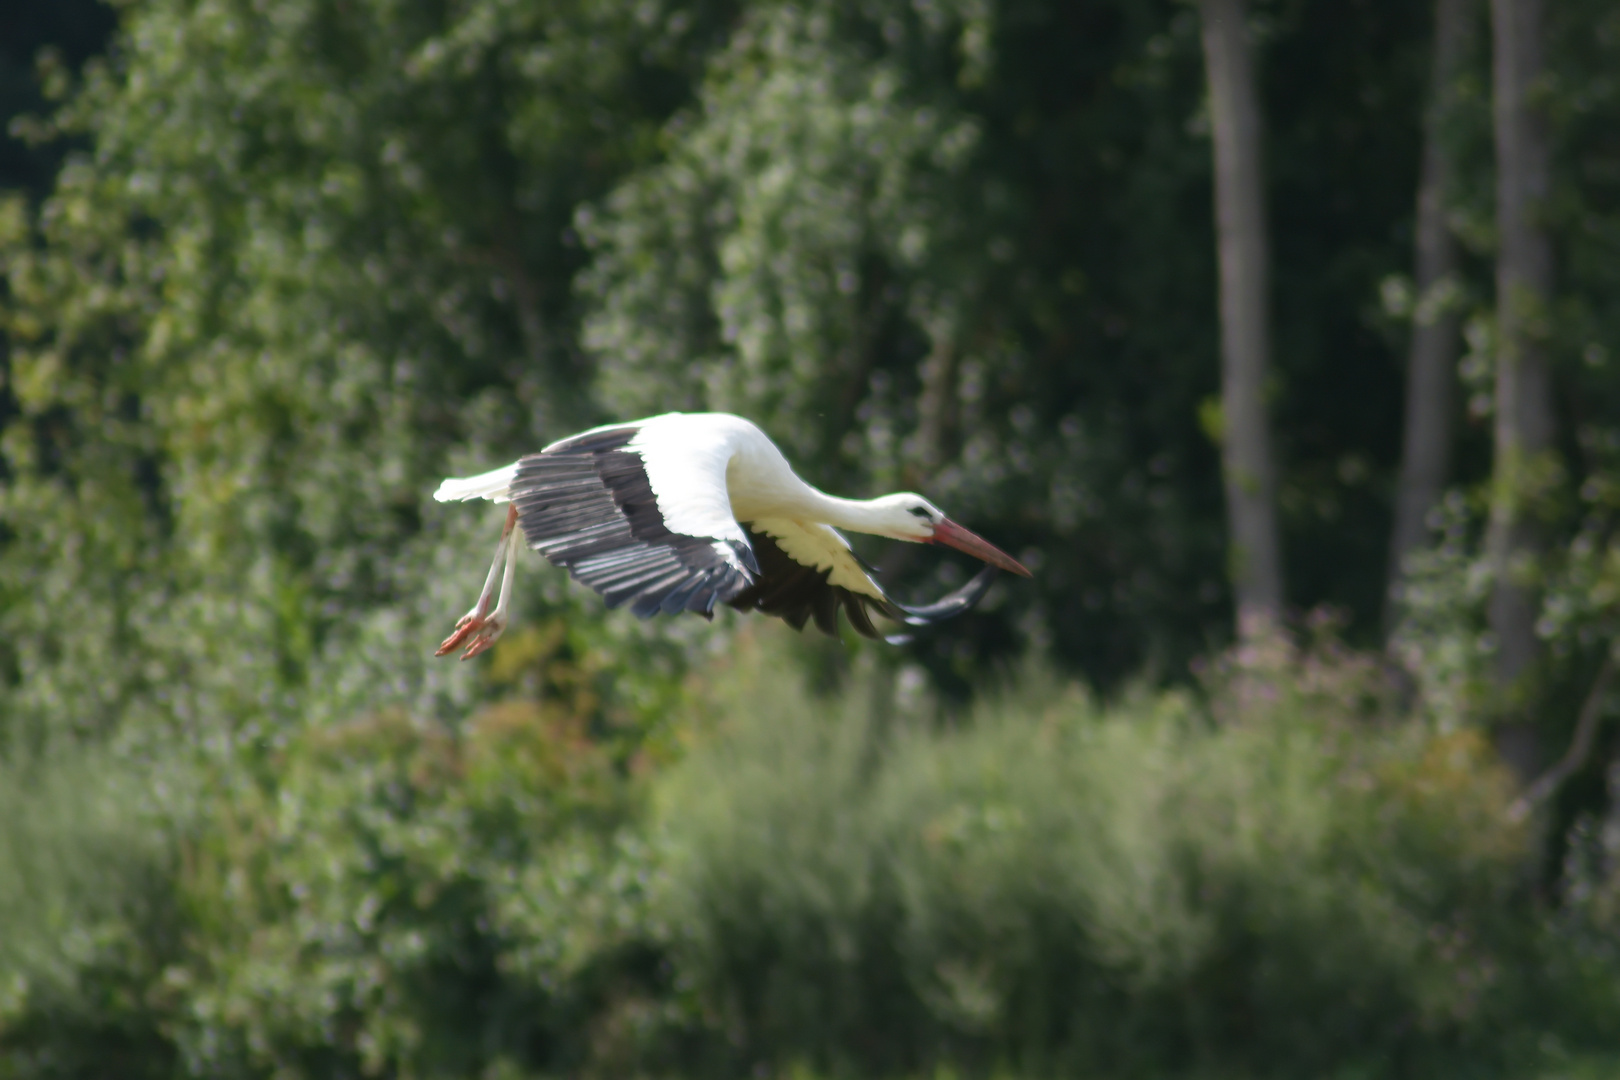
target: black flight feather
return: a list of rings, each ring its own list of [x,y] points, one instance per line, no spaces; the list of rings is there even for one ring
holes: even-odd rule
[[[745,523],[761,572],[756,582],[725,602],[742,611],[756,610],[782,619],[801,631],[813,618],[819,630],[837,637],[837,612],[841,606],[855,632],[872,639],[886,638],[873,624],[872,613],[909,626],[927,626],[965,611],[980,601],[997,574],[995,567],[986,567],[964,585],[933,604],[917,607],[906,606],[888,597],[874,598],[830,583],[831,570],[820,570],[800,563],[788,556],[772,536]]]
[[[581,582],[602,594],[609,608],[626,605],[639,617],[685,609],[711,618],[714,605],[735,596],[751,585],[752,551],[744,558],[739,543],[672,533],[665,526],[639,454],[623,449],[640,429],[630,426],[579,435],[522,459],[509,492],[527,543]],[[726,556],[728,551],[744,564],[741,570]]]

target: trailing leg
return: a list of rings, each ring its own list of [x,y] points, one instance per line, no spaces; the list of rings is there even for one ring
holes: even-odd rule
[[[444,656],[465,644],[469,646],[461,659],[467,659],[487,649],[498,638],[505,627],[507,610],[507,590],[512,580],[515,561],[518,513],[516,506],[509,506],[505,524],[485,584],[473,608],[459,620],[454,631],[437,649],[435,655]],[[498,603],[495,590],[497,581],[502,582]]]

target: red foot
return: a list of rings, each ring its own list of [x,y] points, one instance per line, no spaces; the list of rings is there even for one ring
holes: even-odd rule
[[[475,610],[462,617],[454,631],[436,650],[435,656],[442,657],[467,643],[468,647],[460,658],[465,661],[485,651],[493,645],[505,629],[506,619],[499,615],[480,616]]]

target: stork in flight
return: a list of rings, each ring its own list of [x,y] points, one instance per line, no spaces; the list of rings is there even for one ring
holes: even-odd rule
[[[812,617],[820,630],[836,637],[839,607],[859,634],[878,639],[871,612],[905,625],[927,625],[964,611],[984,596],[998,567],[1029,577],[1024,565],[948,518],[922,496],[904,492],[861,501],[828,496],[800,479],[770,439],[751,422],[731,414],[671,414],[596,428],[566,439],[478,477],[445,479],[434,495],[439,502],[484,498],[510,504],[500,542],[480,597],[436,652],[440,657],[466,644],[464,661],[488,649],[506,629],[519,526],[529,546],[602,595],[611,609],[627,604],[638,617],[691,611],[710,619],[717,603],[778,616],[800,630]],[[909,608],[888,597],[840,533],[839,528],[906,541],[946,544],[990,564],[965,585],[930,606]]]

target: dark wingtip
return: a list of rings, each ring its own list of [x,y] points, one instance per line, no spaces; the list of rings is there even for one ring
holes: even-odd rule
[[[995,566],[986,566],[965,584],[934,603],[917,607],[911,607],[890,601],[901,616],[898,621],[914,626],[926,626],[957,615],[975,606],[989,590],[999,572]]]

